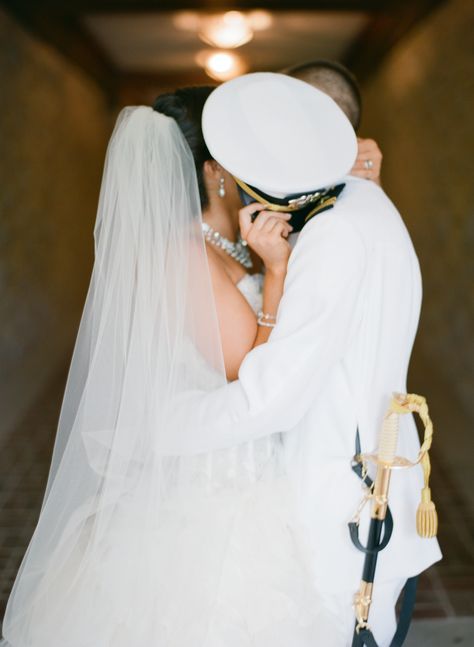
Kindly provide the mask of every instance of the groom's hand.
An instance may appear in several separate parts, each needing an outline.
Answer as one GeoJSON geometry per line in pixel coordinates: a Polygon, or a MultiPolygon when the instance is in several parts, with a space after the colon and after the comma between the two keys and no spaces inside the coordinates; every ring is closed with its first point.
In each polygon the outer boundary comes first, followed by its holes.
{"type": "Polygon", "coordinates": [[[380,175],[383,156],[377,143],[372,139],[366,139],[358,138],[358,153],[356,161],[351,171],[351,175],[352,175],[373,181],[380,185],[380,175]]]}

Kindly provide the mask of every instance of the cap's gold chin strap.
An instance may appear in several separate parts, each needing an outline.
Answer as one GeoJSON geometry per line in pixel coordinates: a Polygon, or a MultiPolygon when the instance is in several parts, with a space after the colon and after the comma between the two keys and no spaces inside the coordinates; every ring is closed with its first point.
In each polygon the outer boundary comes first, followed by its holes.
{"type": "Polygon", "coordinates": [[[258,202],[265,205],[268,209],[268,210],[280,212],[291,212],[297,210],[296,206],[290,205],[280,205],[272,203],[267,200],[261,196],[253,189],[243,181],[233,175],[235,181],[244,191],[258,202]]]}
{"type": "MultiPolygon", "coordinates": [[[[260,195],[250,186],[235,176],[233,176],[235,181],[247,194],[255,199],[259,203],[264,205],[270,211],[288,213],[292,213],[298,211],[302,208],[302,205],[297,204],[281,205],[270,202],[260,195]]],[[[319,212],[333,206],[336,202],[337,198],[334,196],[324,196],[324,191],[320,191],[314,201],[318,200],[314,208],[307,213],[303,221],[306,222],[319,212]]]]}

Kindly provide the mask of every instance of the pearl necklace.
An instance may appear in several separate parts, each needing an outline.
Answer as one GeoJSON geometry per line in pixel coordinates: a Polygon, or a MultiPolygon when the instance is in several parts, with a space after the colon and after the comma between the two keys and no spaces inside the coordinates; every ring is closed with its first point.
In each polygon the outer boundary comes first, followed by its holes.
{"type": "Polygon", "coordinates": [[[251,269],[253,265],[247,243],[243,241],[239,233],[237,241],[233,242],[227,239],[205,222],[202,222],[202,229],[205,240],[220,249],[221,249],[247,269],[251,269]]]}

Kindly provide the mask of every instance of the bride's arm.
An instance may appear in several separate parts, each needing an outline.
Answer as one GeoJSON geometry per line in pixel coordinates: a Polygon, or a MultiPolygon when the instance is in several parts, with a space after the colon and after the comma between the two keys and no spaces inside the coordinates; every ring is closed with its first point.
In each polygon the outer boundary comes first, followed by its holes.
{"type": "Polygon", "coordinates": [[[255,314],[246,300],[228,274],[219,258],[212,248],[208,247],[208,260],[215,302],[222,346],[224,363],[227,379],[232,380],[237,378],[240,366],[244,358],[253,347],[257,334],[257,322],[255,314]]]}
{"type": "Polygon", "coordinates": [[[267,268],[264,275],[263,294],[263,302],[262,313],[270,316],[269,320],[264,318],[258,326],[257,334],[252,348],[267,342],[276,319],[276,315],[283,293],[284,283],[287,271],[287,263],[285,266],[273,268],[267,268]]]}
{"type": "MultiPolygon", "coordinates": [[[[208,259],[223,351],[223,356],[227,379],[234,380],[238,377],[238,372],[243,359],[253,348],[266,342],[272,330],[271,326],[258,325],[256,315],[228,274],[215,251],[208,247],[208,259]]],[[[290,248],[286,239],[291,229],[284,219],[265,212],[261,213],[254,223],[250,224],[250,214],[256,207],[242,209],[244,223],[248,215],[248,225],[244,230],[248,235],[248,242],[264,260],[266,267],[263,290],[263,312],[275,316],[282,296],[290,248]]],[[[273,319],[267,319],[264,323],[273,323],[273,319]]]]}
{"type": "Polygon", "coordinates": [[[262,210],[252,224],[251,214],[263,207],[255,203],[242,208],[239,213],[241,233],[243,238],[262,261],[265,267],[262,310],[263,316],[260,321],[255,339],[252,348],[260,345],[268,340],[275,321],[283,291],[291,249],[287,239],[293,228],[288,224],[289,214],[278,214],[262,210]]]}
{"type": "Polygon", "coordinates": [[[302,232],[290,260],[277,326],[268,342],[251,351],[242,363],[238,380],[210,392],[190,392],[179,404],[172,432],[158,450],[166,454],[182,453],[184,446],[189,453],[200,453],[222,447],[228,447],[278,431],[289,431],[305,415],[312,402],[323,392],[330,372],[344,354],[358,321],[357,315],[360,290],[365,271],[366,249],[356,229],[350,225],[350,213],[341,205],[338,209],[324,214],[313,220],[302,232]]]}

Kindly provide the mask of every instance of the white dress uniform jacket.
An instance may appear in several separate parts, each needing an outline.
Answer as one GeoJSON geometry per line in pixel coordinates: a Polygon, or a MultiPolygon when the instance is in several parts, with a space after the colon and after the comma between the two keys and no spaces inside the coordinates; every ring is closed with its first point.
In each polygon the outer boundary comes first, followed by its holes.
{"type": "MultiPolygon", "coordinates": [[[[282,435],[289,473],[295,488],[297,507],[309,539],[316,588],[331,593],[357,590],[364,556],[351,545],[347,526],[362,496],[360,481],[350,469],[358,427],[363,451],[374,451],[383,417],[393,391],[406,393],[406,375],[420,312],[421,282],[418,261],[408,233],[399,214],[384,192],[372,182],[348,177],[346,187],[334,208],[313,218],[302,231],[292,252],[277,322],[268,343],[255,348],[243,361],[238,380],[197,401],[193,439],[189,439],[189,451],[204,451],[210,448],[199,444],[199,426],[215,429],[216,445],[228,446],[274,432],[287,432],[282,435]]],[[[390,503],[395,525],[390,545],[380,554],[376,581],[404,579],[422,571],[442,557],[436,539],[422,539],[416,534],[415,517],[422,486],[421,467],[394,472],[390,492],[390,503]]],[[[408,415],[400,417],[399,455],[415,458],[419,447],[414,420],[408,415]]]]}

